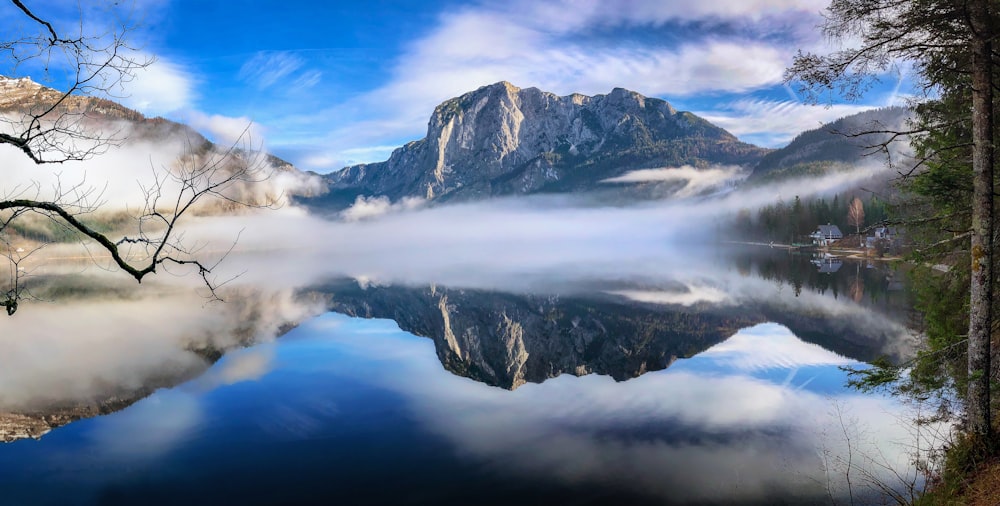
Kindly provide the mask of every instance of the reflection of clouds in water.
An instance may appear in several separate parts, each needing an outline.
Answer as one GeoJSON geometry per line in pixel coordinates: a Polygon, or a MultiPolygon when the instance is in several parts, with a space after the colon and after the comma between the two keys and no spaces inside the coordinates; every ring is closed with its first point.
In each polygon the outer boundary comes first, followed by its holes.
{"type": "MultiPolygon", "coordinates": [[[[829,366],[823,374],[841,375],[835,366],[846,362],[844,358],[795,339],[787,330],[775,325],[761,325],[740,333],[710,352],[669,369],[620,383],[603,376],[573,377],[566,375],[538,384],[527,384],[513,392],[492,388],[442,371],[429,342],[403,335],[394,323],[385,321],[359,322],[332,315],[320,317],[348,322],[328,337],[364,360],[392,361],[376,373],[363,369],[353,372],[405,396],[424,428],[452,441],[459,452],[494,465],[499,472],[520,472],[559,479],[571,484],[590,482],[627,483],[675,500],[723,500],[735,493],[744,498],[771,492],[809,489],[827,481],[818,453],[825,449],[837,454],[847,454],[844,441],[822,435],[842,433],[834,408],[849,411],[879,446],[859,437],[851,449],[856,454],[882,452],[889,463],[901,470],[909,468],[905,445],[911,438],[907,428],[896,422],[903,409],[892,400],[859,395],[847,390],[831,397],[810,391],[807,384],[797,386],[751,377],[739,371],[723,373],[698,373],[698,362],[732,364],[751,370],[761,367],[793,369],[801,365],[829,366]],[[364,339],[357,335],[358,327],[365,329],[364,339]],[[388,349],[398,358],[386,359],[388,349]]],[[[883,476],[890,484],[889,470],[883,476]]]]}
{"type": "MultiPolygon", "coordinates": [[[[765,324],[742,331],[713,351],[678,363],[672,368],[619,383],[606,376],[561,376],[540,384],[527,384],[512,393],[443,371],[430,340],[411,336],[389,320],[361,320],[331,313],[309,321],[291,333],[290,339],[224,357],[211,373],[185,387],[161,391],[127,410],[105,418],[88,436],[97,458],[141,460],[165,454],[219,428],[205,422],[206,414],[234,402],[206,392],[204,386],[222,385],[222,379],[257,378],[254,374],[239,375],[232,371],[259,371],[247,364],[273,363],[275,378],[288,371],[305,383],[262,405],[238,395],[246,407],[257,406],[245,420],[265,433],[269,441],[303,441],[325,430],[351,406],[339,407],[315,385],[356,384],[380,387],[398,395],[411,414],[402,419],[452,443],[458,454],[503,476],[513,473],[572,486],[591,483],[623,487],[676,501],[766,498],[775,493],[802,496],[825,493],[822,451],[846,455],[837,409],[851,417],[849,430],[867,430],[853,442],[854,455],[883,453],[893,467],[908,469],[906,447],[911,435],[895,418],[903,411],[893,400],[859,395],[845,390],[828,397],[811,391],[807,387],[752,377],[743,372],[703,366],[713,363],[792,368],[802,365],[828,366],[818,374],[839,374],[835,367],[843,358],[794,339],[785,328],[765,324]],[[806,357],[795,363],[769,363],[767,355],[806,357]]],[[[843,491],[842,475],[833,473],[835,494],[843,491]]],[[[266,388],[269,381],[286,382],[266,375],[256,388],[266,388]]]]}
{"type": "Polygon", "coordinates": [[[633,301],[657,304],[691,306],[700,303],[706,303],[719,304],[730,300],[730,295],[716,288],[708,286],[699,286],[687,285],[686,292],[641,290],[621,290],[611,291],[607,293],[623,296],[633,301]]]}
{"type": "MultiPolygon", "coordinates": [[[[38,302],[26,306],[14,317],[4,320],[4,331],[0,337],[3,365],[0,369],[0,410],[23,410],[44,408],[51,404],[92,403],[112,395],[128,397],[145,388],[169,385],[204,370],[206,362],[195,350],[222,350],[272,339],[283,325],[300,321],[322,311],[322,305],[315,301],[298,299],[289,289],[272,293],[249,290],[232,293],[228,303],[205,306],[205,300],[186,292],[172,291],[149,285],[134,293],[140,298],[129,300],[64,300],[57,304],[38,302]]],[[[245,363],[226,374],[232,380],[266,366],[261,360],[244,357],[245,363]]]]}
{"type": "Polygon", "coordinates": [[[269,343],[246,349],[229,352],[223,360],[195,381],[195,385],[204,390],[211,390],[219,387],[247,381],[255,381],[260,379],[274,368],[274,345],[269,343]]]}
{"type": "MultiPolygon", "coordinates": [[[[202,397],[215,390],[244,382],[259,381],[278,366],[275,361],[276,345],[271,342],[230,352],[203,375],[189,383],[173,388],[160,390],[126,409],[103,419],[88,436],[93,444],[91,451],[95,455],[113,458],[155,458],[167,453],[183,443],[204,421],[205,402],[202,397]]],[[[322,422],[315,416],[279,401],[273,405],[268,417],[258,421],[264,430],[277,439],[290,434],[300,437],[320,428],[322,422]]],[[[327,415],[337,412],[335,406],[326,406],[323,411],[327,415]]]]}
{"type": "Polygon", "coordinates": [[[129,409],[103,419],[102,423],[95,425],[96,429],[88,434],[96,454],[114,457],[141,458],[155,458],[169,451],[182,442],[202,420],[203,415],[199,399],[181,390],[162,390],[155,395],[138,402],[129,409]]]}
{"type": "Polygon", "coordinates": [[[791,369],[807,366],[836,366],[856,363],[855,361],[836,354],[817,345],[803,342],[786,329],[774,324],[765,324],[742,330],[727,340],[708,349],[697,356],[702,360],[710,360],[729,369],[746,372],[768,369],[791,369]],[[760,350],[767,350],[763,354],[760,350]]]}

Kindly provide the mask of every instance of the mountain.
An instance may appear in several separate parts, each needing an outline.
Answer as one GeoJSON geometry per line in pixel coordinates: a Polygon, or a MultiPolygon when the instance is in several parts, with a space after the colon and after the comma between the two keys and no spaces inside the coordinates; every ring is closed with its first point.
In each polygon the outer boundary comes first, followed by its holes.
{"type": "MultiPolygon", "coordinates": [[[[0,75],[0,112],[5,113],[19,112],[40,114],[57,103],[64,94],[35,82],[29,78],[11,78],[0,75]]],[[[139,122],[144,119],[142,114],[109,100],[93,97],[71,95],[55,108],[55,112],[76,114],[84,118],[96,119],[101,118],[113,118],[139,122]]]]}
{"type": "Polygon", "coordinates": [[[437,105],[429,121],[426,137],[396,149],[387,161],[351,166],[325,176],[333,198],[349,203],[357,195],[386,196],[393,200],[409,197],[443,200],[468,200],[500,195],[574,191],[598,188],[601,181],[633,169],[671,167],[687,165],[703,168],[712,164],[753,165],[769,151],[743,142],[728,132],[691,113],[678,111],[665,101],[618,88],[606,95],[587,96],[576,94],[562,97],[533,88],[520,89],[507,82],[498,82],[437,105]]]}
{"type": "Polygon", "coordinates": [[[905,130],[905,124],[913,112],[907,107],[887,107],[858,113],[801,133],[786,146],[765,155],[754,168],[748,179],[751,183],[760,183],[801,176],[813,176],[854,166],[885,162],[884,154],[879,154],[877,146],[890,140],[891,134],[878,132],[905,130]]]}
{"type": "MultiPolygon", "coordinates": [[[[72,133],[64,143],[61,138],[36,139],[32,144],[45,160],[53,161],[67,154],[59,151],[63,148],[80,153],[97,146],[96,154],[106,149],[118,151],[118,158],[125,157],[144,178],[149,173],[150,151],[156,151],[164,158],[183,163],[173,163],[172,168],[201,166],[217,168],[219,175],[246,168],[252,173],[249,177],[238,178],[225,186],[222,199],[201,199],[196,212],[203,214],[235,214],[244,210],[233,202],[244,202],[252,205],[283,204],[291,195],[314,195],[322,189],[317,175],[300,171],[288,162],[272,155],[251,153],[229,145],[217,145],[189,126],[160,117],[147,117],[139,112],[107,99],[82,95],[64,96],[63,92],[42,85],[26,77],[14,78],[0,76],[0,124],[16,136],[32,117],[39,117],[55,131],[72,133]]],[[[22,215],[6,230],[31,241],[56,242],[79,240],[79,236],[68,232],[67,228],[42,216],[22,215]]],[[[120,203],[108,203],[98,212],[84,217],[84,221],[91,227],[108,232],[108,227],[120,225],[125,210],[120,203]]],[[[89,173],[94,177],[134,179],[129,175],[116,173],[101,165],[100,153],[91,158],[97,167],[89,173]]],[[[77,167],[72,170],[82,173],[87,169],[77,167]]]]}
{"type": "MultiPolygon", "coordinates": [[[[13,78],[0,75],[0,114],[41,114],[55,105],[52,114],[71,116],[71,126],[95,130],[109,126],[120,128],[121,124],[111,125],[112,121],[127,123],[129,135],[123,139],[125,144],[140,140],[162,141],[168,138],[183,137],[193,150],[208,149],[216,145],[190,126],[160,117],[147,117],[140,112],[110,100],[93,96],[73,95],[63,98],[63,93],[38,83],[27,77],[13,78]],[[60,99],[64,100],[57,105],[60,99]]],[[[290,163],[268,153],[265,160],[276,170],[282,172],[301,172],[290,163]]],[[[228,146],[218,146],[223,149],[228,146]]]]}

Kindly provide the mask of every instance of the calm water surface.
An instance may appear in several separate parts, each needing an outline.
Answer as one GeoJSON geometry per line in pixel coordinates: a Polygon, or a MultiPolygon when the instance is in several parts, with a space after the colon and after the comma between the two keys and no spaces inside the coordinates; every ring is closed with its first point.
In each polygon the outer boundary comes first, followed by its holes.
{"type": "MultiPolygon", "coordinates": [[[[842,367],[883,355],[901,360],[912,346],[913,333],[906,328],[909,311],[898,275],[879,266],[846,262],[835,269],[809,258],[761,251],[723,260],[714,272],[653,282],[606,282],[536,294],[433,286],[381,286],[340,278],[279,295],[249,291],[208,318],[189,305],[182,312],[163,296],[142,306],[146,332],[104,333],[74,351],[71,338],[32,345],[4,337],[11,369],[0,375],[0,397],[7,412],[43,413],[45,401],[88,403],[110,390],[124,400],[122,410],[65,424],[37,439],[20,439],[0,446],[0,504],[782,504],[824,504],[867,493],[862,473],[889,481],[884,465],[910,474],[908,410],[894,399],[847,390],[842,367]],[[302,323],[275,340],[290,327],[264,317],[272,312],[302,323]],[[24,364],[34,351],[65,360],[24,364]],[[853,485],[847,487],[845,459],[852,458],[853,485]],[[232,317],[246,326],[233,331],[232,317]],[[123,364],[102,357],[128,357],[123,364]]],[[[24,313],[22,325],[86,325],[86,315],[120,329],[140,308],[128,298],[95,302],[85,298],[24,313]]]]}

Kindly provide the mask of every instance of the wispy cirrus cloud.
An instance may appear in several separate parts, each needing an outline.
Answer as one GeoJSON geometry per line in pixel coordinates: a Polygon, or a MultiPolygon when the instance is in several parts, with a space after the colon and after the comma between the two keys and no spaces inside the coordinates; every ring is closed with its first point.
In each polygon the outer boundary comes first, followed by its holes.
{"type": "Polygon", "coordinates": [[[320,71],[313,69],[306,69],[306,61],[292,52],[282,51],[260,51],[243,64],[238,73],[238,78],[260,89],[266,89],[282,83],[291,88],[306,88],[314,86],[320,82],[322,75],[320,71]]]}
{"type": "Polygon", "coordinates": [[[744,99],[740,99],[722,105],[714,110],[696,111],[697,114],[746,141],[770,147],[780,147],[788,143],[799,133],[816,128],[840,118],[871,109],[876,106],[869,104],[837,104],[825,106],[811,105],[789,100],[785,101],[744,99]]]}
{"type": "Polygon", "coordinates": [[[665,2],[658,0],[636,0],[628,2],[606,2],[598,0],[559,0],[552,2],[530,2],[524,1],[512,2],[510,12],[519,12],[527,20],[535,20],[557,30],[570,31],[593,25],[653,25],[676,21],[686,22],[699,21],[742,21],[759,22],[771,19],[778,20],[792,16],[815,15],[828,6],[828,0],[717,0],[709,2],[665,2]]]}

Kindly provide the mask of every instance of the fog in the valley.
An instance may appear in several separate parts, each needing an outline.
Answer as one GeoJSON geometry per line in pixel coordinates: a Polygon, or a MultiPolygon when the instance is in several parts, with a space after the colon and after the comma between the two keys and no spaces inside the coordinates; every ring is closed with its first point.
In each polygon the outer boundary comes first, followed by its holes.
{"type": "MultiPolygon", "coordinates": [[[[443,205],[389,202],[385,199],[359,199],[356,205],[367,209],[333,219],[319,218],[294,205],[225,217],[194,216],[184,226],[185,240],[201,246],[199,256],[210,262],[223,260],[211,276],[224,285],[219,293],[226,302],[210,302],[196,273],[179,268],[162,270],[138,285],[111,267],[98,248],[82,254],[78,245],[49,246],[26,262],[26,281],[36,284],[34,299],[25,301],[15,316],[0,321],[0,410],[29,410],[47,402],[88,401],[108,391],[129,391],[172,378],[189,377],[203,370],[213,353],[272,339],[281,331],[324,310],[323,301],[300,294],[333,278],[352,277],[363,285],[429,285],[530,294],[597,293],[665,306],[734,305],[763,298],[790,311],[836,313],[867,324],[888,338],[885,351],[896,356],[911,334],[903,326],[881,318],[854,302],[805,291],[796,294],[790,287],[739,271],[719,249],[728,240],[726,222],[740,209],[753,209],[782,197],[835,190],[872,176],[866,169],[812,181],[809,191],[796,181],[773,187],[731,190],[709,197],[690,196],[612,206],[570,196],[537,196],[443,205]],[[54,288],[61,282],[69,283],[70,289],[54,288]],[[227,254],[235,239],[237,249],[227,254]]],[[[126,189],[124,160],[111,153],[100,158],[110,173],[87,172],[90,181],[108,180],[107,201],[126,189]]],[[[267,364],[258,360],[243,364],[245,370],[256,370],[267,364]]],[[[153,152],[166,159],[174,147],[162,146],[153,152]]]]}
{"type": "MultiPolygon", "coordinates": [[[[231,184],[226,193],[227,197],[237,201],[286,205],[291,194],[314,194],[320,191],[318,178],[313,175],[283,170],[258,151],[262,146],[250,138],[227,145],[215,145],[208,151],[202,150],[204,139],[180,128],[136,126],[126,123],[111,125],[105,134],[110,140],[97,147],[97,155],[81,160],[72,160],[56,164],[37,164],[10,145],[0,145],[0,153],[5,161],[3,179],[0,183],[0,199],[20,198],[60,202],[72,209],[80,208],[108,212],[127,210],[137,214],[148,201],[144,191],[159,186],[162,197],[160,205],[172,204],[184,184],[175,177],[205,167],[219,167],[214,180],[218,180],[238,166],[249,169],[251,181],[231,184]],[[143,129],[154,129],[152,134],[143,129]]],[[[210,202],[202,202],[202,210],[210,211],[210,202]]]]}
{"type": "Polygon", "coordinates": [[[646,169],[630,171],[620,176],[603,180],[602,183],[647,183],[656,182],[679,183],[679,187],[673,194],[677,197],[688,197],[698,195],[707,190],[730,187],[744,180],[748,174],[747,170],[737,166],[715,166],[701,169],[690,166],[668,168],[646,169]]]}
{"type": "Polygon", "coordinates": [[[552,195],[506,198],[470,203],[419,205],[413,201],[394,203],[383,197],[360,199],[338,219],[327,220],[292,207],[247,218],[214,218],[199,221],[188,233],[207,242],[215,240],[215,249],[224,249],[236,230],[243,230],[238,241],[242,260],[225,263],[226,272],[243,273],[244,281],[283,286],[300,286],[324,277],[343,275],[383,284],[438,284],[460,288],[479,288],[525,292],[552,291],[593,281],[641,283],[651,288],[668,281],[698,286],[721,275],[718,245],[732,240],[729,223],[740,210],[753,210],[782,198],[835,192],[872,177],[869,167],[805,182],[796,180],[764,187],[739,188],[711,196],[679,197],[617,205],[595,204],[584,196],[552,195]]]}

